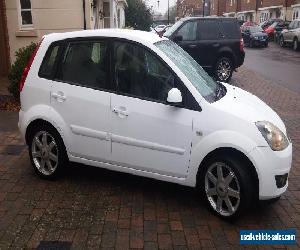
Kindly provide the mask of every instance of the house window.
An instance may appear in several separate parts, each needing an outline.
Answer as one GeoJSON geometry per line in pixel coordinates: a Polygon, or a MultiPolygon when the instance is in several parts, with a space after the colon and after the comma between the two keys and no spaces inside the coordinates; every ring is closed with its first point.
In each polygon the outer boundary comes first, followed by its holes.
{"type": "Polygon", "coordinates": [[[234,5],[233,4],[233,0],[230,0],[230,6],[234,5]]]}
{"type": "Polygon", "coordinates": [[[31,27],[33,24],[32,17],[31,0],[20,0],[20,10],[21,26],[26,27],[31,27]]]}

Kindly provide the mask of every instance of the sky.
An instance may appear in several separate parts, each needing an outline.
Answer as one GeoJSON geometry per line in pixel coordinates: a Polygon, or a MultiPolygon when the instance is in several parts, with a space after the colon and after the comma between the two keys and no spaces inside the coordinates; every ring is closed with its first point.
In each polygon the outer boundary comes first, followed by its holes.
{"type": "MultiPolygon", "coordinates": [[[[153,6],[153,10],[156,12],[161,12],[163,14],[167,11],[168,1],[168,0],[159,0],[159,7],[158,9],[158,4],[157,0],[146,0],[148,6],[153,6]]],[[[175,5],[176,0],[169,0],[170,7],[171,6],[175,5]]]]}

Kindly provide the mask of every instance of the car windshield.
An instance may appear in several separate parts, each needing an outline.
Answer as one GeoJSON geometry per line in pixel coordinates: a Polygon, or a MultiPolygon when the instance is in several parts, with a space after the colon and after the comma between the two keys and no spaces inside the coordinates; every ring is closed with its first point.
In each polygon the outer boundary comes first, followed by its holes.
{"type": "Polygon", "coordinates": [[[249,28],[251,32],[252,33],[263,32],[263,29],[259,26],[250,26],[249,28]]]}
{"type": "Polygon", "coordinates": [[[170,37],[174,31],[176,31],[179,26],[182,26],[180,25],[184,22],[183,21],[179,21],[177,22],[166,31],[164,35],[166,37],[170,37]]]}
{"type": "Polygon", "coordinates": [[[195,60],[186,52],[180,47],[173,42],[169,40],[163,40],[165,41],[160,41],[154,44],[169,58],[169,59],[175,63],[175,64],[185,75],[198,91],[208,102],[214,102],[216,99],[219,84],[211,78],[195,60]]]}

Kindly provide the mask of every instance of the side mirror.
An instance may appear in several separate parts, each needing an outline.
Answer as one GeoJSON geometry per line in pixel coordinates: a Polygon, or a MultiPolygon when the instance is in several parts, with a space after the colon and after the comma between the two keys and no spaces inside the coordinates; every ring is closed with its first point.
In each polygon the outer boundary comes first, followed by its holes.
{"type": "Polygon", "coordinates": [[[167,102],[171,104],[182,104],[182,95],[179,89],[175,88],[172,88],[168,93],[167,102]]]}
{"type": "Polygon", "coordinates": [[[172,42],[178,43],[176,42],[181,42],[183,39],[184,38],[180,35],[176,35],[172,40],[174,41],[172,42]]]}

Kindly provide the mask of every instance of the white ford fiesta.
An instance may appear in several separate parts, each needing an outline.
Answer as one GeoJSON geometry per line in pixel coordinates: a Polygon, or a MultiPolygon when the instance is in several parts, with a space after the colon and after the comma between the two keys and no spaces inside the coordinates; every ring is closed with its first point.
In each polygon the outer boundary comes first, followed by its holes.
{"type": "Polygon", "coordinates": [[[20,84],[21,98],[21,109],[19,115],[19,128],[24,139],[29,147],[30,158],[35,170],[40,177],[49,179],[57,177],[69,161],[95,166],[199,188],[213,211],[221,217],[235,217],[256,199],[265,200],[277,198],[286,191],[292,158],[292,144],[288,138],[285,126],[277,114],[268,106],[255,96],[239,88],[223,83],[216,82],[184,51],[174,43],[165,38],[160,38],[155,34],[139,31],[105,30],[84,31],[45,35],[24,71],[20,84]]]}

